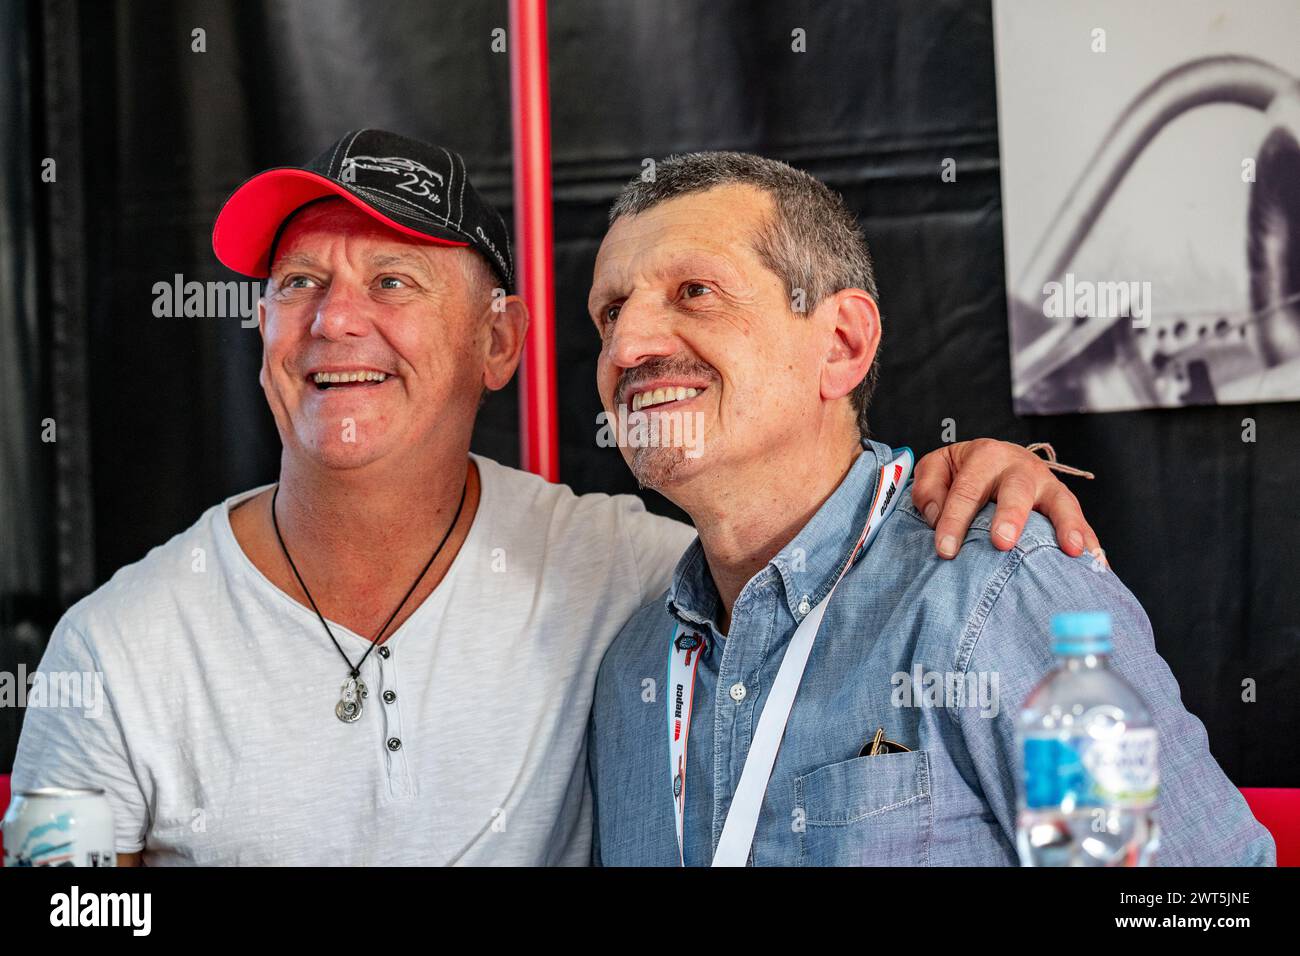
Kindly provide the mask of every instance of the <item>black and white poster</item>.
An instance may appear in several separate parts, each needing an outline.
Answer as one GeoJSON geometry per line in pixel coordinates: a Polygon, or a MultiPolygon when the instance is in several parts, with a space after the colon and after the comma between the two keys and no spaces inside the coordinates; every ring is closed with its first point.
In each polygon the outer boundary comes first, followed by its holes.
{"type": "Polygon", "coordinates": [[[1059,0],[996,0],[994,10],[1013,396],[1017,414],[1038,414],[1300,400],[1300,43],[1300,0],[1100,0],[1084,4],[1059,0]]]}

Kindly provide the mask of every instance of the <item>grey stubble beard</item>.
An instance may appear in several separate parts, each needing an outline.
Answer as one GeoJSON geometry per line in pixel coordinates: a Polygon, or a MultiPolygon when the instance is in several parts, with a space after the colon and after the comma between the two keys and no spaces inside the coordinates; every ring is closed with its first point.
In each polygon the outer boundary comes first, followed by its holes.
{"type": "Polygon", "coordinates": [[[647,488],[662,493],[664,488],[674,481],[687,464],[686,449],[679,447],[651,447],[638,448],[634,450],[630,463],[630,467],[641,488],[647,488]]]}

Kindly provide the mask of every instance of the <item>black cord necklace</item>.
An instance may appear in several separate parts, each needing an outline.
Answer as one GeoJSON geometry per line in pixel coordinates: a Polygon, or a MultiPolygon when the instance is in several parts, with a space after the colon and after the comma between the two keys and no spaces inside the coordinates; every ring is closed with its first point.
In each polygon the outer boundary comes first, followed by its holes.
{"type": "Polygon", "coordinates": [[[459,521],[467,493],[468,480],[467,476],[453,520],[433,554],[398,605],[376,635],[369,647],[355,666],[351,662],[334,636],[298,571],[281,534],[276,513],[276,503],[278,496],[278,482],[273,493],[271,512],[274,529],[283,552],[299,584],[329,637],[349,667],[349,676],[342,688],[341,697],[335,708],[336,716],[345,723],[355,722],[361,715],[363,699],[368,696],[368,690],[360,678],[361,666],[412,594],[437,558],[459,521]]]}

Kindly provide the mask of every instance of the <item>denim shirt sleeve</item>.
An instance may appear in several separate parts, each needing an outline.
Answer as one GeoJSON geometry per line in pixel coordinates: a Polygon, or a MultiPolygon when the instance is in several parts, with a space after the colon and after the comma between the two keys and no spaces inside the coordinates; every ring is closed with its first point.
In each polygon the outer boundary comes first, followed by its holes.
{"type": "Polygon", "coordinates": [[[1010,841],[1015,842],[1017,759],[1014,728],[1019,706],[1042,677],[1054,666],[1048,626],[1052,613],[1069,609],[1109,611],[1113,622],[1113,650],[1109,665],[1138,691],[1150,710],[1158,733],[1160,788],[1157,816],[1161,835],[1155,863],[1161,866],[1276,865],[1276,850],[1269,832],[1255,820],[1246,802],[1212,756],[1203,724],[1183,706],[1177,681],[1155,647],[1150,623],[1139,603],[1116,576],[1085,557],[1073,559],[1051,546],[1038,546],[1026,551],[1014,548],[996,572],[968,622],[958,648],[957,671],[997,674],[999,706],[995,717],[984,717],[970,708],[954,709],[969,759],[988,804],[1010,841]]]}

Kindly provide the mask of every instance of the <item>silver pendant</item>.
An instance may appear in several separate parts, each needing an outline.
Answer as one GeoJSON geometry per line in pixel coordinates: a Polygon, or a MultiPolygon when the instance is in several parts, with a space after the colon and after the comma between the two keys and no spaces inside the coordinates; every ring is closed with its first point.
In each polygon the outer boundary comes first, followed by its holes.
{"type": "Polygon", "coordinates": [[[335,708],[336,716],[345,723],[355,722],[361,715],[364,698],[368,696],[368,692],[364,683],[356,678],[349,677],[342,687],[340,700],[335,708]]]}

